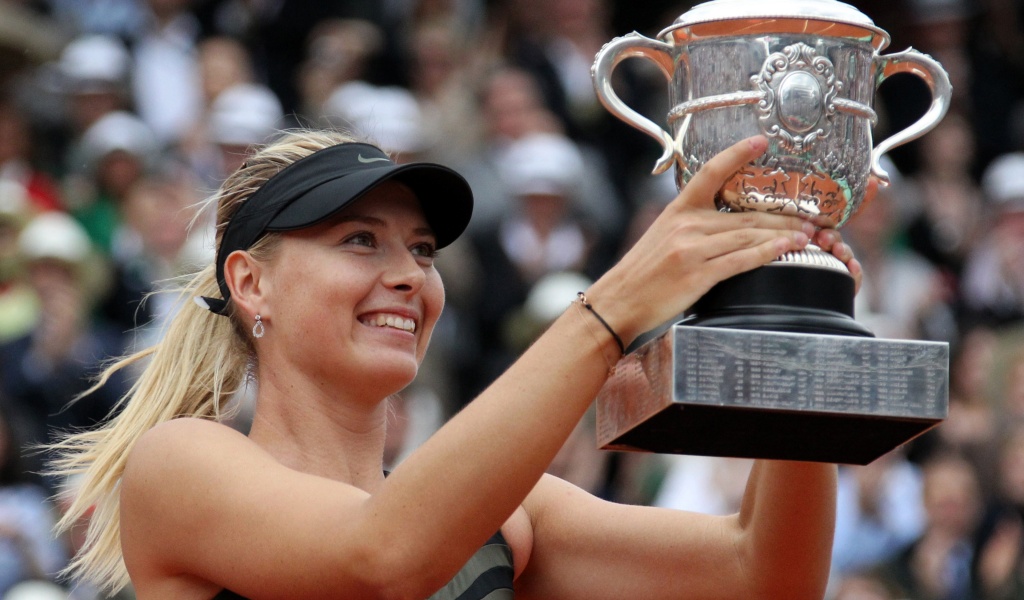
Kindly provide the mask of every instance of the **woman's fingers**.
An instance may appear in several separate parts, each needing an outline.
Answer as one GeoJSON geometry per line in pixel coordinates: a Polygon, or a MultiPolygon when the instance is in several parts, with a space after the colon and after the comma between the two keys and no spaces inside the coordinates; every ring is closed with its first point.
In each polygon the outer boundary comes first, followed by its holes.
{"type": "Polygon", "coordinates": [[[755,228],[769,230],[773,230],[777,233],[784,231],[801,231],[809,237],[813,236],[818,229],[812,223],[800,217],[772,214],[759,211],[731,212],[705,212],[701,214],[700,221],[701,231],[708,235],[748,228],[755,228]]]}
{"type": "Polygon", "coordinates": [[[726,252],[708,260],[706,264],[716,273],[716,282],[767,264],[787,252],[801,249],[807,245],[807,237],[797,231],[792,237],[776,237],[770,240],[751,246],[726,252]]]}
{"type": "Polygon", "coordinates": [[[710,261],[733,253],[758,248],[758,254],[765,259],[753,266],[760,266],[775,259],[786,252],[802,249],[809,243],[810,236],[803,231],[781,231],[750,228],[729,231],[708,236],[701,245],[700,252],[705,260],[710,261]]]}
{"type": "Polygon", "coordinates": [[[715,156],[701,167],[691,181],[685,186],[680,194],[670,205],[677,204],[695,208],[714,208],[714,198],[726,181],[730,177],[744,165],[762,155],[767,148],[767,139],[763,136],[756,136],[739,141],[715,156]]]}
{"type": "Polygon", "coordinates": [[[842,241],[840,233],[834,229],[821,229],[813,238],[813,242],[824,251],[830,252],[837,258],[844,263],[855,281],[855,290],[859,290],[862,281],[863,275],[861,264],[856,259],[850,246],[842,241]]]}

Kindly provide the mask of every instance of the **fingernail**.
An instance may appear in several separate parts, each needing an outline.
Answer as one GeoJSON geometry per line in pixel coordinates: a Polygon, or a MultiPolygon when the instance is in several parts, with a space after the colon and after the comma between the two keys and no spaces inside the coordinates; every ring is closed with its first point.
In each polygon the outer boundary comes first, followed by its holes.
{"type": "Polygon", "coordinates": [[[804,221],[801,226],[803,233],[810,237],[814,235],[816,228],[812,223],[804,221]]]}
{"type": "Polygon", "coordinates": [[[767,139],[763,136],[757,136],[749,139],[750,147],[754,150],[761,152],[767,149],[768,144],[767,139]]]}
{"type": "Polygon", "coordinates": [[[794,241],[801,247],[806,245],[809,241],[809,236],[802,232],[797,232],[794,237],[794,241]]]}

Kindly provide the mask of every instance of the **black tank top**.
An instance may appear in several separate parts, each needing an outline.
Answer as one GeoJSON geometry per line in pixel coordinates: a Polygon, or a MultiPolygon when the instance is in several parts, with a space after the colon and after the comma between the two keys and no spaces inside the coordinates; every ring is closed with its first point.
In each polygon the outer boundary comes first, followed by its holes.
{"type": "MultiPolygon", "coordinates": [[[[514,571],[512,553],[505,539],[499,529],[470,559],[451,581],[427,600],[504,600],[512,600],[514,571]]],[[[244,597],[224,589],[211,600],[246,600],[244,597]]]]}

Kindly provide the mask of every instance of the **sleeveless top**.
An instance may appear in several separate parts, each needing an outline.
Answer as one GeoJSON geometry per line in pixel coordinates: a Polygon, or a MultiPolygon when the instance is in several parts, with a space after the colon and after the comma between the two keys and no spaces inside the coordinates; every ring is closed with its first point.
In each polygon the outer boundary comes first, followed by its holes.
{"type": "MultiPolygon", "coordinates": [[[[442,588],[426,600],[512,600],[514,570],[511,550],[502,534],[499,530],[476,552],[456,575],[442,588]]],[[[224,589],[211,600],[246,600],[244,597],[224,589]]]]}

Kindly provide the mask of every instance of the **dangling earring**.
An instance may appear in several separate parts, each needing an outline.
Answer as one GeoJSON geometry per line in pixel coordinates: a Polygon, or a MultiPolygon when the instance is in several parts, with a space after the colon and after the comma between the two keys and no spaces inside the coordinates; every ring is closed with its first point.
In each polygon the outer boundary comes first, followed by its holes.
{"type": "Polygon", "coordinates": [[[264,337],[265,332],[265,328],[261,319],[261,315],[257,314],[255,317],[255,323],[252,329],[252,333],[253,337],[258,338],[264,337]]]}

